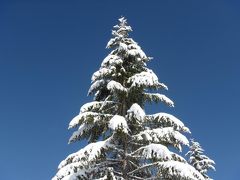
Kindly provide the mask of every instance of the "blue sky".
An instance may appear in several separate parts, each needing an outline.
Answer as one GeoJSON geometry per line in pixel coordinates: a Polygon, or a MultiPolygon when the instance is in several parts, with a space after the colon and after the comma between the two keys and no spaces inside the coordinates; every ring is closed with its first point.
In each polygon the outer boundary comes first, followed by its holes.
{"type": "Polygon", "coordinates": [[[240,123],[239,119],[240,83],[239,85],[240,50],[240,0],[204,0],[200,1],[188,0],[180,0],[156,1],[152,0],[112,1],[102,0],[40,1],[9,1],[1,0],[0,5],[0,138],[0,179],[7,180],[48,180],[54,175],[59,162],[69,154],[82,147],[82,143],[66,144],[72,132],[67,130],[68,123],[79,111],[80,106],[92,99],[87,94],[92,73],[96,71],[104,57],[110,52],[104,48],[111,37],[111,29],[121,15],[125,16],[134,30],[131,35],[140,45],[147,55],[155,58],[149,65],[156,73],[161,81],[168,85],[169,90],[166,94],[175,101],[175,109],[163,108],[161,104],[148,111],[154,112],[163,110],[173,114],[182,120],[190,129],[193,137],[201,143],[208,156],[215,160],[217,172],[209,174],[216,180],[235,180],[239,178],[238,174],[240,157],[239,130],[240,123]]]}

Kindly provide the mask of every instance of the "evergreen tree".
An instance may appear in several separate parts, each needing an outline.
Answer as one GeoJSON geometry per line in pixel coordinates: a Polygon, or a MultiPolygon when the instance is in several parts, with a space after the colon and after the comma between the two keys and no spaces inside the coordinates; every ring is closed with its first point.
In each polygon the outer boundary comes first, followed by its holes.
{"type": "Polygon", "coordinates": [[[211,178],[207,175],[207,171],[210,169],[215,170],[215,166],[214,168],[215,162],[205,155],[203,153],[204,150],[202,148],[200,144],[192,139],[191,140],[191,144],[190,149],[186,155],[190,156],[189,157],[189,163],[197,170],[201,173],[206,180],[210,180],[211,178]]]}
{"type": "Polygon", "coordinates": [[[149,115],[145,114],[144,105],[147,102],[162,102],[171,107],[175,104],[166,96],[157,92],[157,90],[167,90],[167,86],[160,82],[155,73],[147,67],[147,62],[152,59],[147,57],[140,47],[128,34],[133,30],[127,23],[126,19],[122,17],[112,32],[113,38],[111,38],[106,47],[113,50],[103,61],[99,70],[94,73],[92,77],[92,83],[88,94],[94,96],[94,101],[86,104],[81,107],[80,112],[69,124],[69,128],[78,128],[70,138],[69,144],[84,139],[88,140],[88,144],[77,152],[70,155],[60,163],[57,174],[53,178],[53,180],[101,179],[118,180],[124,179],[131,180],[153,179],[204,180],[204,177],[182,157],[168,148],[172,147],[181,152],[183,144],[188,146],[189,141],[182,133],[190,133],[189,129],[177,118],[167,113],[162,112],[149,115]]]}

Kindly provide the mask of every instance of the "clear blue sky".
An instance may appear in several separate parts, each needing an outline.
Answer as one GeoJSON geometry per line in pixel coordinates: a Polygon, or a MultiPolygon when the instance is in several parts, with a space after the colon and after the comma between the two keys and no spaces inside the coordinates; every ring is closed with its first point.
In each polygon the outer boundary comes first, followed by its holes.
{"type": "Polygon", "coordinates": [[[67,129],[68,123],[79,111],[80,106],[92,99],[86,96],[90,83],[91,74],[97,70],[102,60],[110,52],[104,48],[111,36],[111,27],[117,23],[117,18],[124,14],[134,30],[131,35],[140,45],[147,55],[155,58],[149,65],[169,88],[167,95],[174,100],[176,107],[172,109],[164,108],[160,105],[151,111],[163,110],[173,114],[182,120],[190,129],[194,138],[200,142],[208,155],[216,161],[217,173],[210,173],[215,180],[235,180],[239,179],[240,146],[239,141],[239,134],[240,70],[240,0],[158,0],[127,0],[117,1],[97,0],[45,1],[41,0],[31,1],[13,1],[1,0],[0,5],[0,146],[0,180],[49,180],[55,173],[59,162],[71,153],[83,146],[79,143],[68,145],[67,141],[71,134],[67,129]]]}

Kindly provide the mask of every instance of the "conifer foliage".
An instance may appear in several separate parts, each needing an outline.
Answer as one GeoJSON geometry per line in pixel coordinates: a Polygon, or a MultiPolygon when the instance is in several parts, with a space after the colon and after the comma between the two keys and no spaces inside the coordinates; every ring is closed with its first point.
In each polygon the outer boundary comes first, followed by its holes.
{"type": "Polygon", "coordinates": [[[152,59],[147,57],[141,48],[128,34],[133,30],[127,23],[126,19],[123,17],[119,19],[119,24],[113,27],[112,36],[106,47],[112,51],[101,63],[100,69],[92,75],[92,83],[88,93],[94,97],[93,101],[85,104],[81,107],[79,115],[73,118],[69,125],[69,129],[75,128],[75,131],[70,138],[69,143],[87,139],[89,144],[75,153],[71,154],[59,164],[58,171],[52,180],[72,180],[87,179],[110,180],[132,180],[155,179],[204,180],[205,176],[196,168],[187,162],[177,151],[181,152],[183,145],[188,146],[189,142],[184,133],[190,133],[188,128],[177,118],[170,114],[162,112],[154,114],[146,114],[144,110],[144,104],[147,102],[155,102],[163,103],[170,107],[174,106],[174,102],[164,95],[159,93],[160,90],[167,90],[167,86],[159,81],[157,76],[146,64],[152,59]],[[177,150],[174,152],[170,151],[173,147],[177,150]]]}
{"type": "Polygon", "coordinates": [[[205,179],[210,180],[211,178],[207,175],[207,171],[210,169],[215,170],[215,166],[214,168],[215,162],[207,156],[203,154],[203,150],[200,144],[192,139],[191,140],[191,144],[190,149],[186,155],[189,156],[189,163],[197,170],[202,174],[205,179]]]}

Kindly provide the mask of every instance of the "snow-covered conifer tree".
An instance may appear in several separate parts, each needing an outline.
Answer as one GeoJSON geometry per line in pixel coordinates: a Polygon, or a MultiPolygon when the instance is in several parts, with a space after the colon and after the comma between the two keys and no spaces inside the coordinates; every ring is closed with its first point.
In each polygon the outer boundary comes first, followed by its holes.
{"type": "Polygon", "coordinates": [[[197,170],[201,173],[206,180],[210,180],[211,178],[207,175],[207,171],[210,169],[215,170],[215,166],[214,168],[215,163],[214,161],[205,155],[203,153],[204,150],[202,148],[200,144],[192,139],[191,138],[191,142],[190,149],[186,155],[190,156],[189,157],[189,163],[197,170]]]}
{"type": "Polygon", "coordinates": [[[147,102],[161,102],[173,108],[174,102],[164,95],[160,94],[158,90],[167,90],[167,86],[160,82],[157,76],[152,70],[147,67],[147,63],[151,60],[143,51],[141,48],[128,34],[133,30],[127,23],[126,19],[122,17],[112,32],[113,38],[111,38],[106,47],[112,50],[110,53],[102,62],[99,70],[92,75],[92,83],[88,94],[94,96],[94,100],[82,106],[79,114],[70,121],[69,128],[77,128],[70,138],[69,144],[84,139],[88,140],[88,145],[76,152],[70,155],[60,163],[57,174],[53,178],[53,180],[103,179],[116,180],[122,180],[165,179],[204,180],[202,174],[189,164],[183,157],[168,148],[172,147],[181,152],[183,144],[188,146],[189,142],[183,133],[190,133],[189,129],[177,118],[167,113],[161,112],[154,114],[145,114],[144,105],[147,102]]]}

